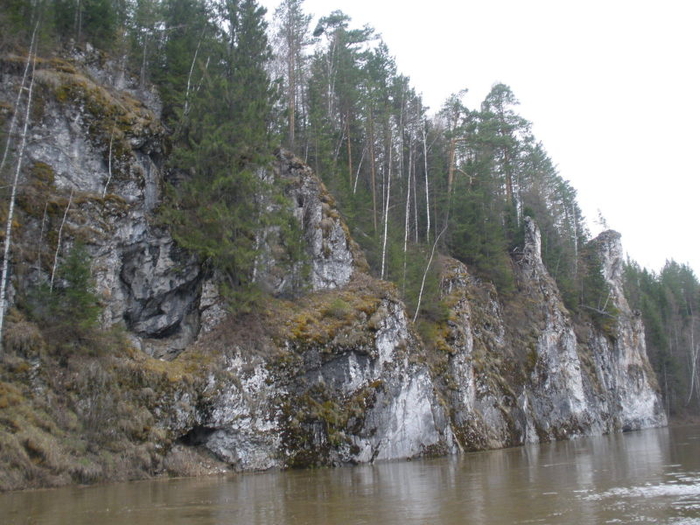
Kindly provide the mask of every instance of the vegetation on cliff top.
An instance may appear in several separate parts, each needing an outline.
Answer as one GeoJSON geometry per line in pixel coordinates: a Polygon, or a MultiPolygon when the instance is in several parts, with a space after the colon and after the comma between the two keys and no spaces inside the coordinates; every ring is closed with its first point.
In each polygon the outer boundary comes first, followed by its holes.
{"type": "MultiPolygon", "coordinates": [[[[406,76],[399,73],[387,47],[371,27],[353,28],[351,18],[338,10],[322,18],[312,35],[302,0],[283,0],[275,13],[273,26],[266,32],[265,11],[252,0],[208,2],[192,0],[124,0],[120,2],[57,2],[36,5],[25,0],[11,0],[1,23],[15,34],[0,46],[21,49],[39,16],[41,42],[61,45],[90,43],[119,58],[115,63],[137,75],[142,86],[155,84],[162,98],[164,123],[172,130],[174,187],[165,215],[180,243],[209,258],[234,287],[248,288],[255,254],[254,228],[271,219],[257,207],[263,187],[255,169],[265,164],[274,144],[283,144],[315,168],[334,196],[376,275],[398,284],[410,308],[417,308],[423,271],[433,244],[440,236],[440,250],[463,261],[506,294],[514,289],[512,262],[522,248],[523,216],[534,215],[542,231],[544,261],[559,285],[568,307],[574,310],[592,294],[582,292],[589,273],[599,269],[580,264],[581,250],[589,239],[573,189],[559,174],[526,120],[516,113],[518,101],[507,85],[496,84],[478,109],[465,107],[461,92],[450,97],[436,115],[431,116],[406,76]],[[226,230],[224,236],[212,232],[226,230]]],[[[437,290],[434,274],[428,287],[437,290]]],[[[435,303],[434,294],[421,305],[435,303]]]]}

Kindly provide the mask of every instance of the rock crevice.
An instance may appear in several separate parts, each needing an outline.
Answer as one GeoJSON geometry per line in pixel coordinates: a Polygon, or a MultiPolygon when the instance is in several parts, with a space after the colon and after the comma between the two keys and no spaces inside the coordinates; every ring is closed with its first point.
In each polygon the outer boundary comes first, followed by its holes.
{"type": "MultiPolygon", "coordinates": [[[[476,279],[460,261],[442,258],[441,297],[450,314],[437,324],[435,341],[421,340],[393,286],[370,277],[367,264],[328,191],[308,166],[284,150],[260,176],[281,186],[300,228],[306,260],[290,264],[277,258],[280,237],[274,229],[259,229],[255,280],[269,295],[268,303],[255,321],[229,316],[213,275],[196,256],[178,247],[166,227],[153,220],[163,186],[163,162],[168,150],[166,131],[158,122],[159,105],[152,95],[141,97],[127,76],[107,81],[89,68],[66,73],[46,66],[39,77],[47,94],[26,155],[28,163],[26,186],[39,188],[55,209],[49,219],[25,208],[18,243],[30,247],[49,220],[54,227],[70,201],[64,243],[84,242],[92,258],[92,271],[103,306],[102,325],[123,325],[135,350],[169,362],[162,365],[174,378],[163,391],[151,391],[143,405],[154,420],[148,425],[159,428],[158,454],[167,454],[174,444],[204,448],[233,468],[244,470],[356,463],[452,453],[666,425],[665,417],[646,354],[643,327],[626,302],[621,283],[622,253],[619,234],[607,231],[595,240],[617,314],[612,335],[573,318],[563,303],[555,283],[542,261],[540,232],[532,219],[525,217],[525,246],[515,266],[517,292],[503,299],[492,285],[476,279]],[[99,118],[99,107],[122,123],[123,130],[99,118]],[[196,377],[188,384],[182,377],[196,377]]],[[[50,269],[30,261],[27,282],[14,281],[16,290],[46,279],[50,269]]],[[[9,99],[18,79],[3,79],[0,101],[9,99]]]]}

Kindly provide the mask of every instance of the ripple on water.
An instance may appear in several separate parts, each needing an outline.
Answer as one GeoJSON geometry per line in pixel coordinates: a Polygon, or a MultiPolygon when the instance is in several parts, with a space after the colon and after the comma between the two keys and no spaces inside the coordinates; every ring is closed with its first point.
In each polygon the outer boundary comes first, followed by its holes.
{"type": "Polygon", "coordinates": [[[585,496],[583,499],[587,501],[599,501],[608,498],[631,498],[642,497],[646,498],[671,497],[682,497],[695,496],[700,497],[700,483],[697,485],[681,485],[668,483],[657,485],[631,487],[627,488],[626,487],[614,488],[602,493],[585,496]]]}
{"type": "MultiPolygon", "coordinates": [[[[608,502],[608,507],[620,509],[634,507],[635,501],[644,501],[647,506],[652,501],[656,501],[659,505],[684,514],[688,513],[697,516],[700,511],[700,473],[681,472],[666,474],[672,478],[666,482],[655,484],[650,483],[628,487],[616,487],[600,493],[583,495],[578,496],[583,501],[608,502]]],[[[671,519],[668,523],[683,525],[700,525],[700,517],[691,517],[684,516],[671,519]]],[[[614,519],[606,523],[615,523],[614,519]]]]}

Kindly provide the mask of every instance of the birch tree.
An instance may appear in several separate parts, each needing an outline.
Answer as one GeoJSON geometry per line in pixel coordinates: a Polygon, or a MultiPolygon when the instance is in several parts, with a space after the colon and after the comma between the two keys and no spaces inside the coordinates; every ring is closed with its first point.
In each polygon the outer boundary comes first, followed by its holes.
{"type": "MultiPolygon", "coordinates": [[[[388,149],[388,168],[386,178],[386,189],[383,224],[383,235],[381,255],[381,270],[380,274],[382,279],[386,279],[386,256],[388,235],[389,217],[389,210],[391,198],[392,165],[393,157],[390,146],[388,149]]],[[[389,137],[389,145],[391,139],[389,137]]]]}
{"type": "MultiPolygon", "coordinates": [[[[309,25],[312,17],[303,12],[303,0],[283,0],[275,12],[277,55],[281,57],[284,64],[282,69],[285,89],[287,120],[288,147],[294,152],[296,146],[297,114],[304,111],[304,106],[301,102],[306,73],[304,48],[309,45],[309,25]]],[[[301,118],[305,124],[305,117],[301,118]]]]}
{"type": "Polygon", "coordinates": [[[425,118],[421,127],[422,133],[422,144],[423,148],[424,170],[425,193],[426,205],[426,242],[430,243],[431,222],[430,201],[429,173],[428,162],[427,133],[426,131],[427,123],[425,118]]]}
{"type": "MultiPolygon", "coordinates": [[[[0,356],[2,356],[3,348],[2,342],[3,338],[4,319],[7,308],[7,287],[8,281],[10,252],[12,241],[12,226],[19,178],[23,162],[27,139],[28,129],[30,120],[36,64],[36,56],[35,43],[36,29],[35,29],[27,58],[27,61],[32,63],[32,68],[30,80],[27,92],[27,98],[24,119],[24,123],[21,135],[20,143],[17,155],[16,167],[12,181],[8,213],[6,222],[3,254],[2,273],[0,279],[0,356]]],[[[21,85],[20,90],[24,90],[24,85],[21,85]]],[[[19,110],[16,106],[15,111],[19,110]]]]}
{"type": "Polygon", "coordinates": [[[14,108],[10,122],[2,158],[0,162],[0,174],[1,174],[5,166],[11,147],[12,138],[15,132],[15,128],[17,123],[17,119],[22,98],[25,91],[25,86],[32,62],[31,58],[35,51],[36,35],[38,28],[38,23],[34,26],[27,58],[23,72],[23,74],[15,101],[14,108]]]}

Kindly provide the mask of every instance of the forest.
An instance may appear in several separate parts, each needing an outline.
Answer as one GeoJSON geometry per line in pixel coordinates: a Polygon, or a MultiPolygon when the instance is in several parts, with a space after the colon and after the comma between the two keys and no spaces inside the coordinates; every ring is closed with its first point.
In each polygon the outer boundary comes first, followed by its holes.
{"type": "MultiPolygon", "coordinates": [[[[518,100],[509,86],[496,83],[478,108],[464,104],[465,91],[451,95],[437,111],[427,109],[408,76],[399,72],[389,49],[370,25],[359,25],[340,10],[325,14],[314,25],[301,0],[282,0],[267,24],[265,10],[252,0],[4,0],[0,16],[0,52],[27,55],[29,49],[40,56],[89,45],[114,58],[124,71],[138,78],[142,90],[156,89],[162,103],[162,119],[169,132],[172,152],[166,160],[170,188],[157,218],[170,226],[178,243],[209,261],[219,272],[233,308],[254,311],[262,293],[256,286],[253,271],[256,247],[251,232],[262,223],[279,225],[288,243],[291,258],[295,257],[295,225],[282,213],[262,209],[255,196],[276,191],[257,175],[278,148],[288,149],[312,167],[333,194],[355,240],[361,245],[374,276],[395,283],[416,323],[430,323],[446,315],[438,297],[437,254],[446,254],[466,263],[473,273],[494,284],[503,298],[514,292],[513,266],[522,252],[524,216],[533,217],[542,232],[542,259],[559,288],[567,308],[574,315],[602,326],[615,320],[616,312],[608,306],[609,293],[574,189],[530,129],[532,124],[518,114],[518,100]]],[[[657,273],[628,260],[625,270],[626,295],[645,322],[647,347],[669,414],[679,416],[697,415],[700,404],[698,369],[699,338],[695,337],[700,306],[700,283],[690,267],[670,261],[657,273]]],[[[11,181],[14,167],[4,162],[1,177],[11,181]]],[[[3,125],[2,145],[9,139],[8,125],[3,125]]]]}

